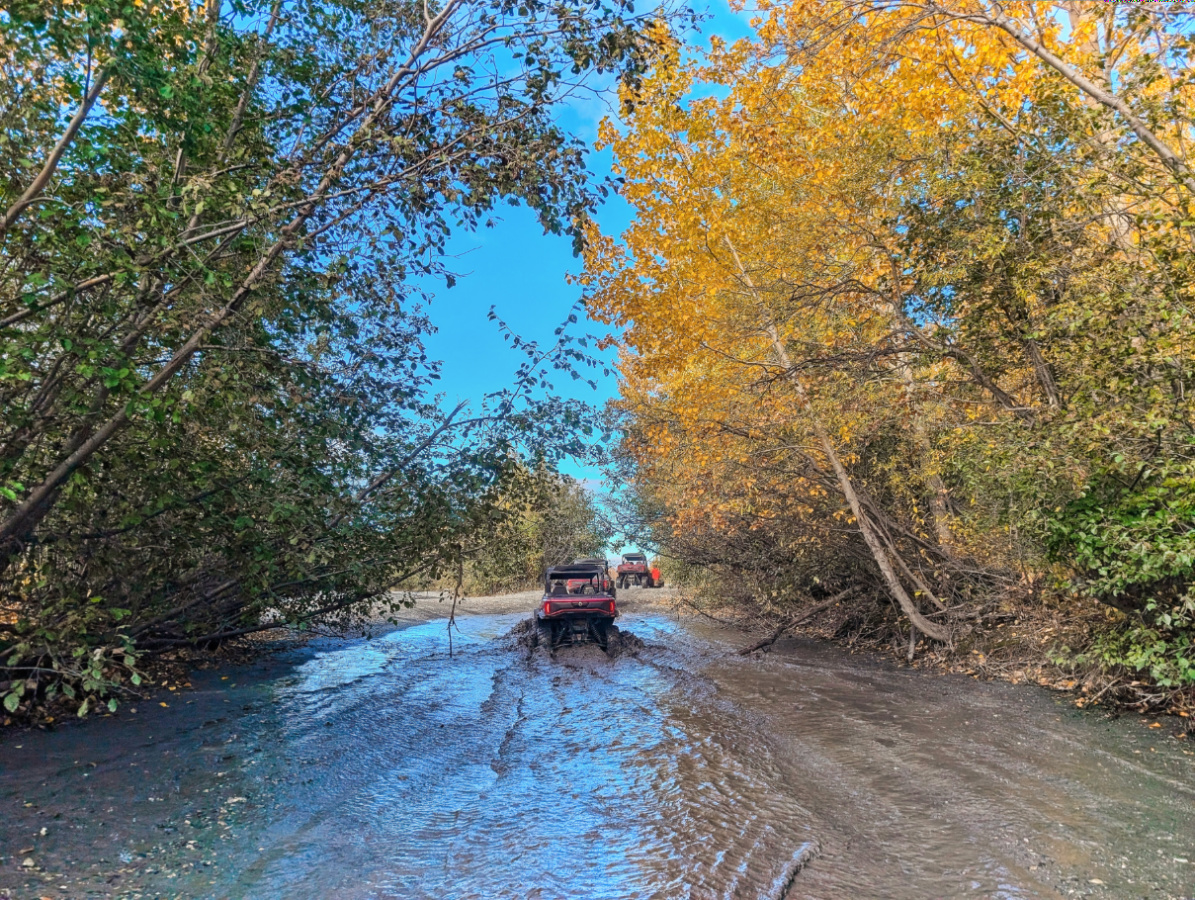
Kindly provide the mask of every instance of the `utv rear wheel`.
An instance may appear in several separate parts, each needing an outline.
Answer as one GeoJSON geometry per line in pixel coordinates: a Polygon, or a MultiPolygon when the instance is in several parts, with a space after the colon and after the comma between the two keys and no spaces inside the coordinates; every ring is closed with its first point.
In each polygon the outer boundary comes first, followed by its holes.
{"type": "Polygon", "coordinates": [[[618,652],[620,636],[620,630],[611,620],[605,624],[603,639],[602,650],[608,655],[618,652]]]}

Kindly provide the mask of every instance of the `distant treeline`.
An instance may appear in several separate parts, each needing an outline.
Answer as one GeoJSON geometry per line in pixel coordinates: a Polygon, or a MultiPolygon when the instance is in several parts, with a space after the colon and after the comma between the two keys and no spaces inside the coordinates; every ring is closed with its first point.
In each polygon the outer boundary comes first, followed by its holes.
{"type": "Polygon", "coordinates": [[[566,564],[585,557],[605,558],[612,534],[609,524],[586,489],[573,479],[546,468],[518,468],[504,483],[497,505],[503,514],[490,532],[479,536],[472,547],[465,548],[457,568],[436,580],[432,585],[444,591],[476,596],[524,591],[542,587],[545,570],[550,566],[566,564]]]}

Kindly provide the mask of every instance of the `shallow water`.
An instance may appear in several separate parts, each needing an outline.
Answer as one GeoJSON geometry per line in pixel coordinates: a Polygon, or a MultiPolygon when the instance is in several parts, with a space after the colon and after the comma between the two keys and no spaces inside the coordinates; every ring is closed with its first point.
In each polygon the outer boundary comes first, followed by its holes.
{"type": "Polygon", "coordinates": [[[318,644],[260,667],[196,676],[196,689],[164,709],[144,704],[137,717],[5,738],[0,755],[0,891],[19,897],[129,896],[263,898],[612,898],[890,898],[1187,897],[1195,892],[1195,756],[1136,718],[1112,722],[1070,710],[1038,690],[928,676],[854,658],[820,645],[790,643],[764,659],[742,659],[729,652],[743,636],[658,614],[640,614],[619,621],[648,644],[640,653],[609,661],[594,648],[530,654],[507,635],[523,615],[462,618],[450,655],[443,621],[417,625],[368,640],[318,644]],[[27,849],[37,869],[19,868],[27,849]]]}

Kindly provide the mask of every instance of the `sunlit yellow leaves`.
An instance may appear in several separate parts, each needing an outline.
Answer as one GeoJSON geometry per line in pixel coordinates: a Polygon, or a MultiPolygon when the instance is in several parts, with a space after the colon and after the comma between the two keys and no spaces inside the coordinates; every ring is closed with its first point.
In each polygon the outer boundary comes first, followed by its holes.
{"type": "MultiPolygon", "coordinates": [[[[962,459],[989,479],[1009,467],[1009,432],[989,429],[1026,426],[1013,410],[1051,409],[1030,351],[1041,320],[1061,323],[1053,350],[1066,365],[1073,391],[1103,389],[1123,395],[1131,379],[1107,381],[1108,355],[1079,349],[1083,336],[1113,328],[1119,313],[1069,298],[1103,298],[1101,260],[1175,227],[1184,200],[1174,181],[1128,130],[1007,32],[978,16],[997,8],[983,0],[883,3],[796,0],[760,5],[751,40],[711,40],[705,52],[687,51],[659,35],[660,63],[635,91],[627,120],[603,122],[599,140],[611,149],[636,219],[618,238],[590,230],[584,280],[592,313],[625,331],[619,355],[626,453],[641,487],[657,499],[675,527],[768,530],[777,519],[800,520],[783,538],[796,544],[843,528],[851,519],[832,483],[811,422],[822,421],[841,458],[919,534],[933,537],[935,484],[962,459]],[[1059,208],[1085,224],[1064,278],[1027,253],[1015,278],[995,278],[1020,235],[1002,210],[946,250],[909,236],[908,210],[935,212],[928,197],[958,156],[983,155],[994,131],[1020,146],[1020,161],[1042,153],[1035,117],[1046,108],[1066,110],[1075,180],[1117,178],[1119,160],[1086,169],[1083,161],[1109,151],[1125,154],[1123,169],[1146,186],[1130,200],[1135,227],[1125,224],[1128,202],[1105,190],[1096,210],[1059,208]],[[772,321],[809,397],[799,398],[764,329],[772,321]],[[956,347],[977,347],[997,363],[999,386],[958,352],[956,347]],[[952,296],[951,317],[937,319],[917,303],[934,293],[952,296]],[[1014,315],[1025,325],[995,341],[988,317],[1014,315]],[[995,273],[964,296],[957,288],[978,271],[995,273]]],[[[1152,69],[1144,30],[1098,4],[1004,3],[996,10],[1068,66],[1132,95],[1165,139],[1183,144],[1194,88],[1152,69]]],[[[1195,351],[1188,331],[1160,328],[1130,347],[1133,356],[1172,366],[1195,351]]],[[[1006,521],[990,530],[956,521],[954,551],[993,556],[1012,538],[1006,521]]],[[[1095,456],[1116,433],[1119,413],[1095,405],[1076,446],[1095,456]]],[[[1002,501],[963,494],[955,509],[994,510],[1002,501]]],[[[1072,465],[1051,478],[1081,484],[1087,468],[1072,465]]],[[[1148,402],[1162,407],[1167,390],[1156,388],[1148,402]]]]}

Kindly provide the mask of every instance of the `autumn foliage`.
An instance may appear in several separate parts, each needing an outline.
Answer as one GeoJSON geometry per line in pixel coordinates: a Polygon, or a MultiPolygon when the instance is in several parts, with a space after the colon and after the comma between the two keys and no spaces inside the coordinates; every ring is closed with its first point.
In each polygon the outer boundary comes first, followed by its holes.
{"type": "Polygon", "coordinates": [[[769,3],[756,15],[752,39],[688,48],[660,28],[658,64],[638,90],[623,92],[624,116],[603,126],[636,219],[620,236],[590,231],[585,279],[591,310],[621,329],[623,456],[643,529],[700,585],[784,612],[838,595],[872,599],[844,628],[884,627],[911,654],[920,633],[947,647],[961,647],[992,618],[1048,606],[1084,620],[1083,646],[1051,648],[1055,656],[1150,678],[1169,697],[1195,682],[1192,512],[1195,502],[1189,374],[1192,345],[1191,203],[1195,186],[1184,150],[1192,137],[1191,14],[1178,4],[911,2],[769,3]]]}

